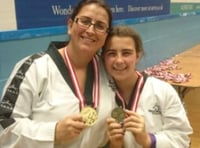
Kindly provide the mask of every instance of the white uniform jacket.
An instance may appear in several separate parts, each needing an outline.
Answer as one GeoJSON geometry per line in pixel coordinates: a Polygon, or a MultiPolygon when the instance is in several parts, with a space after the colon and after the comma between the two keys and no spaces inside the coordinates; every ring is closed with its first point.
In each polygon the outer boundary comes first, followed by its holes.
{"type": "Polygon", "coordinates": [[[65,45],[61,42],[57,47],[53,44],[50,45],[49,49],[45,52],[40,53],[26,58],[17,63],[7,82],[3,91],[2,100],[0,104],[0,147],[3,148],[58,148],[95,148],[100,147],[105,144],[106,124],[106,118],[110,116],[112,110],[115,105],[114,94],[109,85],[102,63],[98,60],[100,72],[100,101],[97,109],[98,115],[98,121],[91,127],[86,128],[79,137],[76,138],[64,145],[54,145],[55,127],[56,123],[67,115],[80,114],[79,101],[68,84],[67,79],[68,75],[66,66],[62,58],[58,52],[57,48],[61,48],[65,45]]]}
{"type": "MultiPolygon", "coordinates": [[[[192,129],[188,120],[187,115],[180,99],[177,93],[173,87],[169,84],[161,80],[157,79],[153,77],[147,77],[147,78],[140,96],[136,112],[143,116],[145,120],[146,131],[155,135],[156,141],[156,148],[188,148],[190,144],[190,140],[188,135],[192,133],[192,129]]],[[[136,143],[134,138],[130,132],[125,132],[125,148],[143,148],[136,143]]]]}

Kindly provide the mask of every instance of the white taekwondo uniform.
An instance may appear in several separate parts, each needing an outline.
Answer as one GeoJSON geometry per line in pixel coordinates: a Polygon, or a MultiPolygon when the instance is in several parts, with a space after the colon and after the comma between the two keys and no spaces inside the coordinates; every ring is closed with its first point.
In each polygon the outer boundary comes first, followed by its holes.
{"type": "MultiPolygon", "coordinates": [[[[183,106],[181,100],[178,95],[174,88],[168,83],[153,77],[148,76],[144,84],[143,89],[141,93],[139,98],[137,107],[136,112],[144,117],[145,123],[146,131],[155,135],[156,141],[156,148],[188,148],[190,144],[189,134],[192,134],[192,129],[188,120],[187,115],[183,106]]],[[[143,148],[136,143],[134,137],[130,132],[126,132],[125,137],[124,148],[143,148]]]]}
{"type": "Polygon", "coordinates": [[[67,79],[68,75],[66,66],[61,56],[58,52],[57,48],[61,48],[64,44],[59,43],[60,47],[56,47],[55,44],[51,44],[48,50],[45,52],[28,57],[17,63],[7,82],[3,91],[2,100],[0,104],[0,147],[3,148],[58,148],[94,148],[101,147],[106,141],[105,137],[106,131],[106,118],[110,116],[112,110],[115,105],[114,93],[110,87],[102,64],[98,58],[100,77],[100,93],[99,104],[97,108],[98,116],[97,122],[91,127],[86,128],[78,137],[70,141],[66,144],[60,145],[54,145],[55,127],[57,122],[66,116],[80,113],[80,103],[76,96],[68,84],[67,79]]]}

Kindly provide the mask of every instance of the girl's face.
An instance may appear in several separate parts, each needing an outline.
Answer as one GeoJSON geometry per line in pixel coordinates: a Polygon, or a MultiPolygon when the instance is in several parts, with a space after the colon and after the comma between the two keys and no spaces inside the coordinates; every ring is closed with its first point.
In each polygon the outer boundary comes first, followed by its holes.
{"type": "Polygon", "coordinates": [[[139,53],[136,53],[135,44],[134,40],[130,37],[122,37],[114,36],[109,39],[105,46],[105,49],[103,55],[104,62],[107,72],[113,77],[115,81],[123,81],[125,80],[130,81],[134,75],[135,71],[135,67],[138,61],[139,61],[140,55],[139,53]]]}
{"type": "Polygon", "coordinates": [[[101,32],[97,31],[102,27],[107,29],[109,25],[109,18],[107,13],[105,9],[95,4],[89,4],[91,5],[84,6],[76,16],[74,22],[73,20],[69,20],[68,25],[68,34],[70,35],[71,41],[70,39],[71,44],[71,48],[73,48],[73,50],[78,50],[82,52],[84,54],[89,54],[94,55],[103,45],[105,41],[107,34],[107,32],[101,32]],[[90,24],[88,28],[86,24],[90,24]]]}

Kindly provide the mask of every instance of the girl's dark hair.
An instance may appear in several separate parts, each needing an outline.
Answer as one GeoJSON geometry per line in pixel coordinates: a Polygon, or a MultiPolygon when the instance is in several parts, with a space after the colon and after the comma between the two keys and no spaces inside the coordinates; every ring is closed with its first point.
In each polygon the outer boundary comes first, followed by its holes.
{"type": "Polygon", "coordinates": [[[95,4],[105,9],[108,15],[109,19],[109,29],[112,28],[112,12],[110,8],[105,2],[104,0],[83,0],[79,1],[78,5],[75,7],[70,17],[70,19],[74,20],[75,18],[83,7],[90,4],[95,4]]]}
{"type": "Polygon", "coordinates": [[[102,49],[103,51],[104,52],[107,41],[111,38],[115,36],[120,37],[131,37],[135,43],[136,48],[136,52],[139,53],[140,53],[144,54],[144,50],[142,40],[140,36],[134,29],[129,26],[123,25],[118,25],[120,26],[116,26],[112,28],[112,29],[109,33],[106,40],[104,45],[102,49]]]}

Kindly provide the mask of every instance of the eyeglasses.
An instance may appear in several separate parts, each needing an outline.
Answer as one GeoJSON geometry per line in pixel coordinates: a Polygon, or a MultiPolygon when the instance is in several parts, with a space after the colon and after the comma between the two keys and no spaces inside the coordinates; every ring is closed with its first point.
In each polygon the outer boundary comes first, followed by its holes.
{"type": "Polygon", "coordinates": [[[96,31],[100,33],[107,33],[109,30],[106,24],[100,21],[95,22],[97,23],[92,23],[92,19],[88,17],[82,17],[84,16],[77,18],[76,17],[75,21],[80,27],[84,29],[88,29],[91,25],[93,25],[95,30],[96,31]]]}

